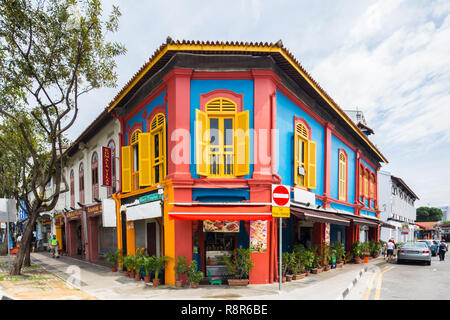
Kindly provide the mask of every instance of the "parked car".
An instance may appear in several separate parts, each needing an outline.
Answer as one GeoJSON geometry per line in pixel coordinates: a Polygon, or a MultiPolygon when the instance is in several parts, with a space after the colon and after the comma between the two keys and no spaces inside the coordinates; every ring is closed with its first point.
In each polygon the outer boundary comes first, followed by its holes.
{"type": "Polygon", "coordinates": [[[427,265],[431,265],[431,250],[426,242],[422,241],[418,241],[416,242],[408,242],[403,244],[398,248],[397,253],[397,263],[401,263],[407,261],[424,261],[427,265]]]}
{"type": "Polygon", "coordinates": [[[432,256],[436,256],[437,254],[438,248],[433,241],[434,240],[430,240],[422,239],[423,240],[418,240],[418,242],[425,242],[430,249],[431,250],[431,254],[432,256]]]}

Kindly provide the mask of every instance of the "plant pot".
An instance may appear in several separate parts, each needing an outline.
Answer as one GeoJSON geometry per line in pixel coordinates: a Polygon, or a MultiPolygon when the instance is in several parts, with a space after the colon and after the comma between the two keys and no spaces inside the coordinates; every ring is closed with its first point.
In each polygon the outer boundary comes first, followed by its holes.
{"type": "Polygon", "coordinates": [[[160,281],[159,279],[153,279],[153,286],[155,286],[155,287],[159,285],[160,281]]]}
{"type": "Polygon", "coordinates": [[[336,264],[336,268],[342,268],[343,266],[343,262],[340,262],[336,264]]]}
{"type": "Polygon", "coordinates": [[[324,271],[329,271],[331,269],[331,265],[328,265],[324,266],[324,271]]]}
{"type": "Polygon", "coordinates": [[[142,280],[141,279],[141,277],[139,273],[138,272],[135,276],[135,280],[138,281],[142,280]]]}
{"type": "Polygon", "coordinates": [[[249,283],[249,279],[228,279],[228,285],[231,286],[247,286],[249,283]]]}
{"type": "Polygon", "coordinates": [[[133,271],[129,273],[129,277],[131,278],[135,278],[135,272],[133,271]]]}
{"type": "Polygon", "coordinates": [[[126,271],[125,274],[125,276],[129,277],[129,271],[126,271]]]}
{"type": "Polygon", "coordinates": [[[112,272],[117,272],[117,267],[112,267],[112,272]]]}
{"type": "Polygon", "coordinates": [[[192,283],[191,286],[193,288],[198,288],[199,284],[197,283],[192,283]]]}
{"type": "Polygon", "coordinates": [[[313,268],[311,271],[311,273],[316,274],[318,274],[322,272],[324,270],[321,268],[313,268]]]}
{"type": "Polygon", "coordinates": [[[176,287],[183,287],[183,280],[176,280],[175,283],[176,287]]]}
{"type": "Polygon", "coordinates": [[[358,257],[356,257],[355,256],[354,261],[356,264],[361,264],[362,263],[362,259],[358,257]]]}
{"type": "Polygon", "coordinates": [[[298,280],[303,279],[306,275],[306,273],[302,273],[304,274],[300,274],[294,275],[293,280],[298,280]]]}
{"type": "Polygon", "coordinates": [[[364,263],[368,263],[369,262],[369,258],[370,257],[366,256],[364,258],[364,263]]]}
{"type": "Polygon", "coordinates": [[[305,272],[305,276],[309,276],[310,272],[310,271],[308,268],[305,272]]]}
{"type": "Polygon", "coordinates": [[[292,282],[293,275],[286,275],[286,281],[290,282],[291,280],[292,282]]]}
{"type": "Polygon", "coordinates": [[[146,283],[150,283],[150,279],[151,281],[150,276],[145,276],[144,279],[145,284],[146,283]]]}
{"type": "Polygon", "coordinates": [[[282,279],[282,283],[285,283],[286,281],[286,276],[283,276],[282,279]]]}

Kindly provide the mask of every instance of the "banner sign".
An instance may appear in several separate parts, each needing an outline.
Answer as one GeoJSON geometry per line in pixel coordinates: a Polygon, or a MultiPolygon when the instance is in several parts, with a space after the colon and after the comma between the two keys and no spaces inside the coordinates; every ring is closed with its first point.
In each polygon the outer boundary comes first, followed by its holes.
{"type": "Polygon", "coordinates": [[[267,221],[263,221],[257,220],[259,221],[250,221],[250,248],[252,252],[264,253],[267,252],[267,221]]]}
{"type": "Polygon", "coordinates": [[[19,221],[22,221],[27,219],[27,214],[25,209],[26,207],[25,202],[24,200],[20,200],[20,204],[18,208],[18,217],[19,221]]]}
{"type": "Polygon", "coordinates": [[[102,214],[102,204],[98,204],[98,205],[91,206],[86,208],[87,216],[91,217],[92,216],[96,216],[102,214]]]}
{"type": "Polygon", "coordinates": [[[111,148],[103,147],[102,148],[102,165],[103,171],[102,169],[103,175],[103,177],[102,186],[112,187],[112,165],[111,152],[111,148]]]}
{"type": "Polygon", "coordinates": [[[205,220],[203,224],[203,231],[206,232],[239,232],[239,221],[228,221],[214,220],[216,221],[205,220]]]}
{"type": "Polygon", "coordinates": [[[80,219],[83,212],[84,211],[80,209],[78,210],[77,210],[65,213],[65,215],[68,220],[75,219],[80,219]]]}

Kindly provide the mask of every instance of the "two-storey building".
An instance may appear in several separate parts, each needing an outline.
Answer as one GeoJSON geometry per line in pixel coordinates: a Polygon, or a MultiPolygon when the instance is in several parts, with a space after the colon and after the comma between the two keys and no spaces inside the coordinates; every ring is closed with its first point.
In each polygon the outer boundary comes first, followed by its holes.
{"type": "MultiPolygon", "coordinates": [[[[221,259],[235,248],[250,248],[255,265],[250,274],[250,283],[271,283],[277,280],[277,257],[278,221],[271,216],[271,192],[273,184],[289,185],[292,193],[291,217],[283,222],[283,251],[290,250],[297,244],[321,244],[327,241],[342,241],[348,248],[363,235],[368,239],[378,239],[380,222],[378,218],[377,175],[381,162],[388,162],[370,140],[281,44],[243,43],[175,42],[169,39],[133,77],[109,104],[108,109],[120,122],[121,189],[115,195],[118,225],[118,246],[127,254],[134,254],[137,248],[145,248],[149,254],[166,255],[174,259],[180,255],[197,260],[202,271],[220,275],[226,273],[221,259]]],[[[165,271],[165,283],[174,283],[173,259],[165,271]]]]}

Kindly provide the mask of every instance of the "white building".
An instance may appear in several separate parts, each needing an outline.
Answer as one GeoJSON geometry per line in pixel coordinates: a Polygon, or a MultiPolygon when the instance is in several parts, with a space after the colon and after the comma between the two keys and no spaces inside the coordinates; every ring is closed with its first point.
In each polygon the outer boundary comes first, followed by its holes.
{"type": "Polygon", "coordinates": [[[443,213],[443,217],[441,221],[449,221],[449,219],[448,215],[450,206],[443,206],[441,207],[436,207],[440,209],[441,209],[443,213]]]}
{"type": "Polygon", "coordinates": [[[387,241],[392,237],[397,242],[413,241],[415,237],[415,227],[414,223],[416,218],[416,210],[414,206],[415,200],[419,199],[418,197],[401,178],[396,177],[385,171],[379,171],[378,176],[378,189],[380,218],[383,222],[380,234],[380,240],[387,241]]]}

